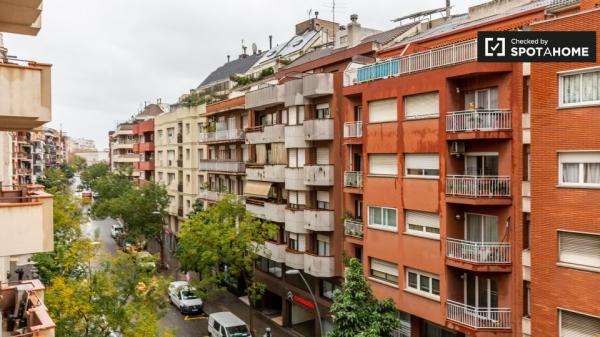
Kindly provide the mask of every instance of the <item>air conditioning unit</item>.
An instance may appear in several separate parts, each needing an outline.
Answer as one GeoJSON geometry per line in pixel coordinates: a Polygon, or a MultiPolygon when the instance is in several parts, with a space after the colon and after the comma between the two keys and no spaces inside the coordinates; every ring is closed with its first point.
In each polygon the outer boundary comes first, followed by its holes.
{"type": "Polygon", "coordinates": [[[465,153],[465,142],[459,141],[452,141],[450,145],[450,154],[455,156],[458,157],[465,153]]]}

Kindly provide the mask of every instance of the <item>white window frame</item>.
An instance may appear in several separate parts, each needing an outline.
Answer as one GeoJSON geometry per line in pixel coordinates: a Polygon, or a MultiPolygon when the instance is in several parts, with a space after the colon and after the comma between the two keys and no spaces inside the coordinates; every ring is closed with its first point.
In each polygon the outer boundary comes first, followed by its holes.
{"type": "Polygon", "coordinates": [[[422,237],[432,239],[440,240],[440,230],[439,215],[438,213],[410,210],[406,209],[404,210],[405,226],[405,234],[408,234],[422,237]],[[438,219],[437,227],[430,226],[425,224],[409,223],[407,219],[408,212],[420,213],[424,213],[435,214],[438,219]],[[422,227],[422,230],[413,229],[409,228],[410,224],[422,227]],[[433,228],[437,229],[438,233],[432,233],[426,230],[429,228],[433,228]]]}
{"type": "Polygon", "coordinates": [[[381,230],[397,232],[398,230],[398,212],[396,208],[377,206],[368,206],[367,213],[367,219],[368,217],[367,223],[369,228],[377,229],[381,230]],[[371,223],[371,219],[370,210],[372,208],[377,208],[381,209],[382,213],[382,216],[383,224],[377,224],[371,223]],[[391,226],[386,224],[385,223],[387,220],[387,216],[385,215],[385,211],[389,211],[392,210],[397,213],[396,214],[395,218],[396,222],[395,226],[391,226]]]}
{"type": "Polygon", "coordinates": [[[432,179],[439,179],[439,174],[440,170],[439,163],[439,153],[405,153],[403,157],[404,157],[404,176],[409,178],[432,179]],[[425,170],[430,170],[427,168],[416,168],[423,174],[409,174],[408,171],[408,166],[406,162],[407,157],[411,157],[412,156],[436,156],[438,165],[437,168],[438,174],[436,175],[431,175],[425,174],[425,170]]]}
{"type": "Polygon", "coordinates": [[[440,280],[439,275],[434,274],[410,268],[406,268],[405,277],[405,285],[404,290],[411,293],[431,299],[438,301],[440,301],[441,288],[441,284],[440,280]],[[421,290],[421,276],[429,278],[429,292],[421,290]],[[409,286],[409,273],[417,274],[417,283],[416,288],[409,286]],[[433,294],[433,279],[438,279],[438,290],[440,294],[433,294]]]}
{"type": "Polygon", "coordinates": [[[369,279],[374,281],[380,283],[396,287],[398,287],[400,280],[400,273],[398,269],[399,265],[396,263],[373,257],[369,257],[368,261],[369,263],[369,279]],[[389,268],[395,267],[395,274],[386,272],[381,270],[373,269],[373,259],[384,265],[387,264],[389,268]],[[396,281],[391,280],[386,277],[382,277],[376,276],[373,273],[374,270],[387,276],[391,276],[396,278],[396,281]]]}
{"type": "Polygon", "coordinates": [[[600,163],[600,150],[596,151],[564,151],[558,152],[557,160],[558,162],[558,186],[563,187],[593,188],[600,188],[600,184],[588,183],[584,183],[585,171],[585,164],[593,162],[581,161],[577,162],[573,161],[569,161],[565,158],[566,159],[561,159],[561,155],[567,156],[571,155],[575,155],[579,154],[583,156],[588,155],[594,155],[598,157],[598,163],[600,163]],[[563,182],[563,163],[579,164],[578,169],[579,169],[578,176],[578,183],[563,182]]]}
{"type": "Polygon", "coordinates": [[[600,66],[596,66],[592,67],[566,71],[558,72],[558,107],[570,107],[585,106],[600,105],[600,100],[592,101],[581,101],[583,98],[582,92],[583,94],[583,74],[593,72],[600,72],[600,66]],[[579,85],[580,95],[580,101],[573,103],[564,103],[563,98],[564,100],[563,90],[564,84],[563,82],[565,77],[570,76],[574,76],[579,75],[580,87],[579,85]]]}
{"type": "Polygon", "coordinates": [[[584,264],[576,264],[572,262],[564,261],[561,260],[561,241],[560,237],[561,233],[564,234],[585,235],[594,236],[600,241],[600,233],[581,232],[575,231],[561,230],[557,230],[557,238],[558,256],[557,254],[558,260],[557,265],[561,266],[575,269],[579,269],[596,272],[600,272],[600,267],[584,264]]]}

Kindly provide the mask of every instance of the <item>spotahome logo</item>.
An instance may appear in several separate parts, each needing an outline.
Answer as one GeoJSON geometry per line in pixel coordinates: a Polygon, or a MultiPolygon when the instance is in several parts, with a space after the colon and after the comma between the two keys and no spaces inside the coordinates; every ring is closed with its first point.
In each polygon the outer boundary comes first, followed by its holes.
{"type": "Polygon", "coordinates": [[[538,32],[510,31],[508,32],[478,32],[477,43],[477,54],[479,62],[596,62],[596,31],[538,32]]]}

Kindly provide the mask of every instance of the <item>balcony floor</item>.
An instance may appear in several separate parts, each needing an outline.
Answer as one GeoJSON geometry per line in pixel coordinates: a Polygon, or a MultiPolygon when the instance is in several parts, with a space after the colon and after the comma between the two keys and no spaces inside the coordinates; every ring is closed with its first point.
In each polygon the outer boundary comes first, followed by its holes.
{"type": "Polygon", "coordinates": [[[512,139],[512,130],[503,130],[499,131],[460,131],[456,132],[446,131],[446,139],[452,141],[466,140],[483,139],[512,139]]]}
{"type": "Polygon", "coordinates": [[[491,206],[498,205],[502,206],[505,205],[512,205],[512,197],[470,197],[464,196],[450,195],[446,194],[446,202],[453,204],[459,204],[472,205],[476,206],[483,205],[481,206],[487,205],[491,206]]]}
{"type": "Polygon", "coordinates": [[[449,257],[445,257],[446,265],[453,267],[471,271],[476,272],[512,272],[512,263],[477,263],[449,257]]]}

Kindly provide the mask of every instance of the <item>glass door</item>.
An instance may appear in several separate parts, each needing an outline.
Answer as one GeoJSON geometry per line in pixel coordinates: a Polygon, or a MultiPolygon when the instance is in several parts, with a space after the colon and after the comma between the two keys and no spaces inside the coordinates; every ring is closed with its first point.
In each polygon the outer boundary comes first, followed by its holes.
{"type": "Polygon", "coordinates": [[[478,315],[485,315],[487,309],[497,308],[498,306],[498,289],[496,281],[492,279],[478,276],[470,273],[465,273],[464,278],[465,304],[475,308],[478,315]]]}
{"type": "Polygon", "coordinates": [[[465,157],[465,174],[475,176],[498,176],[498,155],[473,155],[467,154],[465,157]]]}
{"type": "Polygon", "coordinates": [[[493,216],[478,214],[467,213],[465,223],[465,232],[464,236],[466,241],[475,242],[498,242],[498,217],[493,216]]]}

